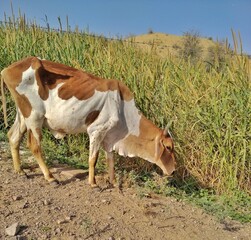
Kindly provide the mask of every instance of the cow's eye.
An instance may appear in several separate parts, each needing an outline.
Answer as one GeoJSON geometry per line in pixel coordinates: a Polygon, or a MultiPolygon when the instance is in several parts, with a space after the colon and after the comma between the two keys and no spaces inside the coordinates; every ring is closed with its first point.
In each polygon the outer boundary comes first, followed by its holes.
{"type": "Polygon", "coordinates": [[[172,151],[172,148],[170,146],[166,146],[166,148],[168,151],[172,151]]]}

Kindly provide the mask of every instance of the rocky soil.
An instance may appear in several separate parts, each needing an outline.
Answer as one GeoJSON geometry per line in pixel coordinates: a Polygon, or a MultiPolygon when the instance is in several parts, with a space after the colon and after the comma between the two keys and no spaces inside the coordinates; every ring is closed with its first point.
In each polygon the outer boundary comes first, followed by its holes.
{"type": "Polygon", "coordinates": [[[203,210],[171,197],[164,197],[153,194],[141,195],[136,188],[108,188],[106,182],[106,176],[99,176],[97,180],[100,188],[92,189],[87,183],[87,171],[70,169],[66,166],[58,166],[53,168],[54,175],[61,183],[57,186],[50,185],[46,182],[38,168],[30,168],[25,170],[29,178],[22,177],[13,173],[12,163],[4,143],[0,143],[0,239],[53,239],[57,240],[94,239],[105,239],[109,240],[126,239],[162,240],[191,239],[215,239],[235,239],[246,240],[251,239],[251,224],[244,225],[230,219],[220,223],[217,219],[207,214],[203,210]]]}

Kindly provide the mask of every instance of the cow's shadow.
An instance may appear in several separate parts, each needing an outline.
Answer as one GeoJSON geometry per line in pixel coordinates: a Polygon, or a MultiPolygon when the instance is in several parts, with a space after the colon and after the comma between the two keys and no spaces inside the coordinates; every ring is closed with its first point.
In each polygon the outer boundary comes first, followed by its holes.
{"type": "MultiPolygon", "coordinates": [[[[65,185],[77,181],[82,181],[87,179],[89,173],[88,170],[78,169],[63,165],[64,166],[60,165],[61,166],[51,166],[50,170],[55,178],[57,180],[54,182],[49,184],[56,186],[65,185]]],[[[22,168],[25,174],[20,177],[24,177],[28,179],[33,179],[33,180],[37,179],[41,179],[46,182],[46,181],[43,174],[38,166],[39,165],[33,164],[35,165],[26,166],[22,168]]]]}

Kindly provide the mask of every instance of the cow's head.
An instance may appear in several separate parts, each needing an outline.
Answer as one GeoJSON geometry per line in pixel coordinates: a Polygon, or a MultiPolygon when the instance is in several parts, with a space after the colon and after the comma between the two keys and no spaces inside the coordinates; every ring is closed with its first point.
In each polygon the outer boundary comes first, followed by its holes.
{"type": "Polygon", "coordinates": [[[170,176],[175,170],[176,163],[174,155],[174,146],[172,138],[170,133],[169,133],[168,129],[166,129],[160,133],[155,139],[155,162],[162,170],[165,175],[169,175],[170,176]]]}

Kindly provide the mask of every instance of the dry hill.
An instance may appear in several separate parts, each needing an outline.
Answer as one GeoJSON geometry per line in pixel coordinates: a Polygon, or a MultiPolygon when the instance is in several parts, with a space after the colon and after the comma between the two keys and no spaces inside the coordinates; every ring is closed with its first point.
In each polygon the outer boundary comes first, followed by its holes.
{"type": "MultiPolygon", "coordinates": [[[[158,33],[148,33],[150,34],[145,34],[131,37],[127,39],[134,41],[141,48],[148,51],[154,50],[160,56],[164,58],[170,55],[170,54],[176,56],[177,56],[179,50],[182,45],[183,36],[179,36],[170,34],[158,33]]],[[[200,38],[200,44],[203,50],[202,55],[203,58],[206,58],[208,52],[208,48],[214,46],[215,42],[206,38],[200,38]]]]}

